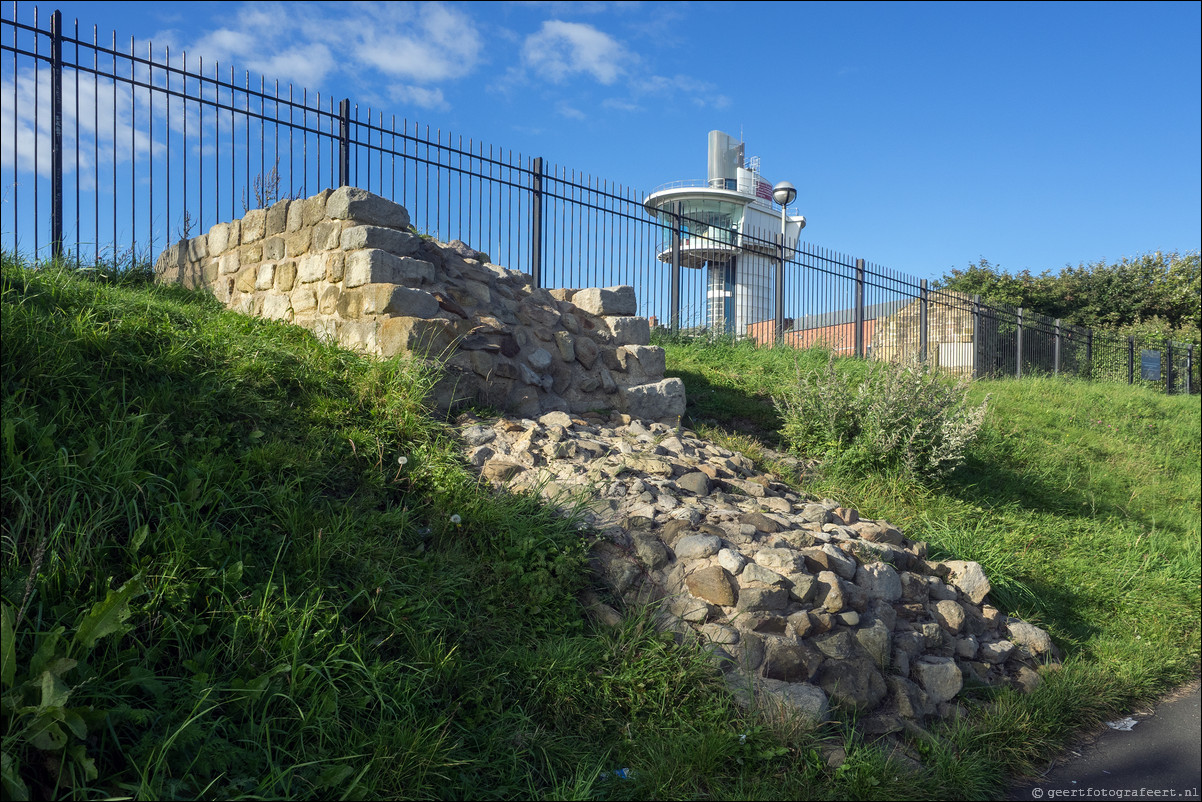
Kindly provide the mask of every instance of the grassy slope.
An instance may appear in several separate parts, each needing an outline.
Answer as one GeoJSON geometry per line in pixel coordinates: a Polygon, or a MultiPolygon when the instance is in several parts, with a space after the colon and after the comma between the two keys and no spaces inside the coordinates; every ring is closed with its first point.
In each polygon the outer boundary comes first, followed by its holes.
{"type": "MultiPolygon", "coordinates": [[[[840,499],[872,517],[884,517],[902,526],[911,537],[930,541],[936,552],[977,560],[986,566],[995,586],[994,597],[1014,613],[1045,625],[1068,654],[1064,669],[1032,698],[1014,701],[1015,711],[985,725],[1009,733],[1015,720],[1027,723],[1029,739],[1016,732],[994,742],[1017,759],[1028,746],[1053,745],[1074,729],[1089,725],[1123,706],[1151,697],[1197,673],[1199,663],[1200,499],[1200,411],[1197,397],[1169,396],[1145,388],[1044,378],[979,382],[970,388],[970,399],[990,398],[988,424],[965,465],[943,483],[925,486],[896,475],[825,476],[819,471],[804,482],[807,491],[840,499]]],[[[769,401],[771,394],[802,371],[825,365],[826,355],[726,345],[702,348],[686,342],[667,342],[669,371],[684,378],[699,427],[737,443],[758,440],[779,448],[779,419],[769,401]]],[[[863,370],[852,362],[844,370],[863,370]]]]}
{"type": "MultiPolygon", "coordinates": [[[[813,734],[733,707],[703,659],[656,636],[636,618],[622,631],[594,631],[575,602],[584,554],[577,531],[527,498],[494,497],[476,486],[446,432],[420,405],[425,376],[404,363],[374,363],[328,347],[292,327],[234,316],[197,295],[29,268],[5,256],[2,288],[2,534],[4,776],[40,796],[287,797],[917,798],[982,796],[1079,725],[1166,686],[1197,665],[1198,409],[1152,394],[1130,396],[1145,420],[1110,438],[1114,406],[1080,398],[1094,417],[1067,422],[1084,440],[1036,462],[1019,434],[991,439],[961,483],[932,491],[880,476],[810,485],[981,558],[1007,571],[1018,607],[1044,621],[1070,650],[1069,667],[1032,698],[1005,693],[973,725],[952,727],[935,742],[910,745],[928,764],[918,769],[862,742],[838,721],[813,734]],[[820,757],[833,742],[848,754],[838,769],[820,757]],[[1143,454],[1120,444],[1140,441],[1149,429],[1158,445],[1143,454]],[[635,780],[605,780],[601,771],[629,766],[635,780]],[[1005,492],[972,488],[1005,477],[1005,492]],[[1121,471],[1084,468],[1126,459],[1121,471]],[[1003,536],[1014,545],[986,547],[1003,536]]],[[[716,435],[737,425],[770,440],[773,414],[758,395],[793,374],[794,357],[750,348],[699,354],[673,345],[668,364],[687,377],[695,416],[717,420],[716,435]]],[[[1015,385],[1015,417],[1032,405],[1016,393],[1046,398],[1059,384],[1015,385]]]]}

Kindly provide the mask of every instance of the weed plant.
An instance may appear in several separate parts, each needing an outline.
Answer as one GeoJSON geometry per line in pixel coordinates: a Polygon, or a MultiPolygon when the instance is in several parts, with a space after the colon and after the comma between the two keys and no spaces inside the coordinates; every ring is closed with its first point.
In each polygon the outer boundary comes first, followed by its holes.
{"type": "Polygon", "coordinates": [[[987,401],[973,407],[966,403],[967,381],[950,382],[943,376],[919,366],[872,362],[862,376],[853,378],[837,370],[833,354],[822,368],[799,369],[797,379],[772,398],[783,422],[781,434],[790,447],[800,453],[820,460],[831,470],[856,474],[869,470],[898,470],[914,478],[937,477],[951,472],[963,462],[966,452],[984,423],[987,401]]]}

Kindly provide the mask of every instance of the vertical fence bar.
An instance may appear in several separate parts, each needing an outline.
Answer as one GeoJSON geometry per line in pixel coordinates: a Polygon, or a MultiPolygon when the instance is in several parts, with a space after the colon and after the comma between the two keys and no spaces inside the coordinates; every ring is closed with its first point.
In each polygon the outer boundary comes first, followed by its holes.
{"type": "Polygon", "coordinates": [[[1193,372],[1193,346],[1189,345],[1186,351],[1186,370],[1185,391],[1187,395],[1192,395],[1194,389],[1192,380],[1193,372]]]}
{"type": "Polygon", "coordinates": [[[62,94],[62,11],[55,10],[51,17],[51,90],[52,112],[51,163],[52,184],[51,189],[51,240],[52,258],[61,259],[63,255],[63,169],[62,165],[63,149],[62,94]]]}
{"type": "Polygon", "coordinates": [[[1127,339],[1128,350],[1127,348],[1127,368],[1128,384],[1130,385],[1134,383],[1134,336],[1129,336],[1127,339]]]}
{"type": "Polygon", "coordinates": [[[1022,367],[1024,323],[1023,308],[1018,306],[1016,317],[1016,363],[1015,374],[1017,378],[1022,378],[1022,367]]]}
{"type": "Polygon", "coordinates": [[[855,262],[854,348],[854,355],[858,358],[863,358],[865,354],[864,332],[865,314],[864,303],[865,281],[865,260],[857,258],[855,262]]]}
{"type": "Polygon", "coordinates": [[[1061,319],[1057,318],[1054,324],[1054,336],[1053,369],[1054,375],[1058,376],[1060,372],[1061,362],[1062,333],[1062,323],[1061,319]]]}
{"type": "Polygon", "coordinates": [[[532,279],[532,287],[537,288],[542,287],[542,266],[543,256],[542,252],[543,198],[543,157],[536,157],[532,160],[531,201],[531,257],[530,272],[532,279]]]}
{"type": "Polygon", "coordinates": [[[1092,379],[1093,352],[1093,329],[1086,329],[1086,379],[1092,379]]]}
{"type": "Polygon", "coordinates": [[[774,335],[773,340],[774,344],[779,344],[783,341],[784,331],[784,301],[785,279],[785,235],[782,233],[777,235],[778,259],[775,280],[774,319],[774,335]]]}
{"type": "Polygon", "coordinates": [[[1164,356],[1165,367],[1164,371],[1165,389],[1166,394],[1172,394],[1174,387],[1174,380],[1172,344],[1172,339],[1165,339],[1164,356]]]}
{"type": "Polygon", "coordinates": [[[929,333],[929,298],[928,283],[925,278],[919,281],[919,352],[918,357],[919,363],[925,365],[928,361],[929,333]]]}
{"type": "Polygon", "coordinates": [[[670,296],[670,325],[673,332],[679,331],[680,325],[680,282],[681,260],[681,202],[674,203],[672,243],[672,262],[670,296]]]}
{"type": "Polygon", "coordinates": [[[350,181],[350,169],[349,165],[350,153],[350,98],[345,98],[340,101],[339,110],[339,138],[338,142],[339,150],[339,187],[348,186],[350,181]]]}
{"type": "Polygon", "coordinates": [[[981,377],[980,351],[982,342],[982,334],[980,330],[981,322],[980,299],[980,295],[974,295],[972,301],[972,309],[971,313],[972,323],[972,377],[976,379],[981,377]]]}

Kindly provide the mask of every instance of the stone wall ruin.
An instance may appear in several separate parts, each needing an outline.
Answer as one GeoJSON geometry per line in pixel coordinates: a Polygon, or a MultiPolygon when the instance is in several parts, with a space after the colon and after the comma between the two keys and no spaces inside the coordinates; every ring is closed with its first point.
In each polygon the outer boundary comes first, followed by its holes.
{"type": "Polygon", "coordinates": [[[345,347],[385,358],[406,354],[437,358],[445,372],[433,395],[442,409],[468,400],[531,418],[553,411],[576,413],[610,409],[645,420],[676,420],[685,410],[684,388],[679,379],[664,379],[664,350],[649,344],[650,324],[638,314],[634,287],[547,290],[533,287],[529,276],[491,263],[488,255],[457,241],[445,245],[412,232],[408,212],[399,204],[357,188],[343,187],[304,199],[280,201],[265,209],[248,210],[241,219],[213,225],[207,234],[179,241],[165,250],[154,265],[159,280],[208,290],[231,310],[294,323],[345,347]]]}

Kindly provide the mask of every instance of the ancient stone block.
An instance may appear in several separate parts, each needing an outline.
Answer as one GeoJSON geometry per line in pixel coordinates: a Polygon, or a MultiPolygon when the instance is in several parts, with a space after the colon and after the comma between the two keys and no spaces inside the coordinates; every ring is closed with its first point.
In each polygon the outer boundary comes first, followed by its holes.
{"type": "Polygon", "coordinates": [[[289,233],[298,232],[304,225],[304,217],[305,201],[301,200],[296,200],[291,203],[288,208],[286,227],[285,231],[289,233]]]}
{"type": "Polygon", "coordinates": [[[219,223],[212,226],[209,230],[207,242],[207,252],[214,256],[219,256],[227,250],[231,242],[237,244],[240,227],[235,227],[235,223],[219,223]]]}
{"type": "Polygon", "coordinates": [[[325,219],[326,215],[326,207],[329,196],[332,194],[332,190],[327,189],[316,195],[299,202],[303,204],[303,226],[307,227],[316,225],[325,219]]]}
{"type": "Polygon", "coordinates": [[[256,275],[255,286],[256,290],[263,291],[271,289],[273,285],[276,265],[273,263],[264,263],[258,266],[256,275]]]}
{"type": "Polygon", "coordinates": [[[296,257],[308,254],[310,250],[311,241],[311,232],[307,230],[300,230],[293,232],[288,232],[284,235],[285,249],[286,256],[291,257],[296,257]]]}
{"type": "Polygon", "coordinates": [[[368,283],[386,283],[403,284],[411,286],[434,281],[434,270],[431,263],[407,257],[398,257],[380,249],[366,249],[348,252],[346,256],[346,282],[348,288],[368,283]]]}
{"type": "Polygon", "coordinates": [[[367,284],[360,288],[364,297],[363,314],[384,314],[418,318],[430,318],[436,316],[440,310],[437,301],[430,293],[391,284],[367,284]]]}
{"type": "Polygon", "coordinates": [[[319,313],[325,315],[333,314],[336,310],[338,302],[342,292],[340,288],[335,286],[330,286],[322,289],[319,304],[319,313]]]}
{"type": "Polygon", "coordinates": [[[237,273],[241,268],[241,259],[239,251],[231,251],[223,254],[219,257],[220,273],[225,274],[237,273]]]}
{"type": "Polygon", "coordinates": [[[593,315],[600,316],[632,316],[637,314],[637,300],[633,286],[616,286],[605,288],[591,288],[579,290],[574,293],[571,300],[576,306],[593,315]]]}
{"type": "Polygon", "coordinates": [[[283,237],[275,236],[263,241],[263,258],[267,260],[278,260],[284,258],[285,252],[285,243],[283,237]]]}
{"type": "Polygon", "coordinates": [[[340,187],[329,196],[326,205],[326,215],[332,219],[348,220],[367,225],[404,229],[409,226],[410,220],[408,212],[399,204],[355,187],[340,187]]]}
{"type": "Polygon", "coordinates": [[[380,249],[398,256],[412,256],[418,253],[422,242],[421,238],[408,232],[379,226],[363,225],[346,227],[341,232],[340,246],[343,250],[372,249],[380,249]]]}
{"type": "Polygon", "coordinates": [[[266,216],[265,232],[265,236],[269,237],[275,235],[284,233],[287,223],[288,208],[291,202],[285,199],[277,201],[268,208],[266,216]]]}
{"type": "Polygon", "coordinates": [[[282,292],[291,292],[294,284],[297,272],[296,265],[294,261],[289,260],[281,263],[276,267],[275,284],[276,289],[282,292]]]}
{"type": "MultiPolygon", "coordinates": [[[[653,384],[640,385],[624,389],[621,395],[621,400],[626,412],[634,418],[648,420],[678,419],[685,411],[686,400],[683,382],[678,378],[669,378],[653,384]]],[[[604,375],[609,376],[612,383],[612,376],[606,371],[604,375]]]]}
{"type": "Polygon", "coordinates": [[[615,345],[648,345],[650,340],[650,330],[648,322],[645,318],[637,317],[609,317],[604,319],[609,333],[613,338],[615,345]]]}
{"type": "Polygon", "coordinates": [[[340,246],[342,227],[339,221],[322,220],[311,228],[311,245],[313,251],[331,250],[340,246]]]}
{"type": "Polygon", "coordinates": [[[290,320],[292,312],[289,296],[285,295],[270,294],[264,297],[261,315],[269,319],[282,320],[290,320]]]}
{"type": "Polygon", "coordinates": [[[264,238],[265,234],[266,210],[262,209],[255,209],[246,212],[242,219],[241,234],[241,243],[248,244],[256,242],[264,238]]]}
{"type": "Polygon", "coordinates": [[[420,355],[438,355],[448,350],[453,343],[455,335],[454,330],[447,321],[440,319],[425,319],[417,317],[392,317],[381,322],[379,334],[380,352],[384,357],[391,357],[401,353],[412,353],[420,355]]]}
{"type": "Polygon", "coordinates": [[[310,287],[302,287],[293,291],[290,297],[291,305],[293,310],[296,315],[300,315],[311,312],[317,311],[317,296],[315,290],[310,287]]]}

